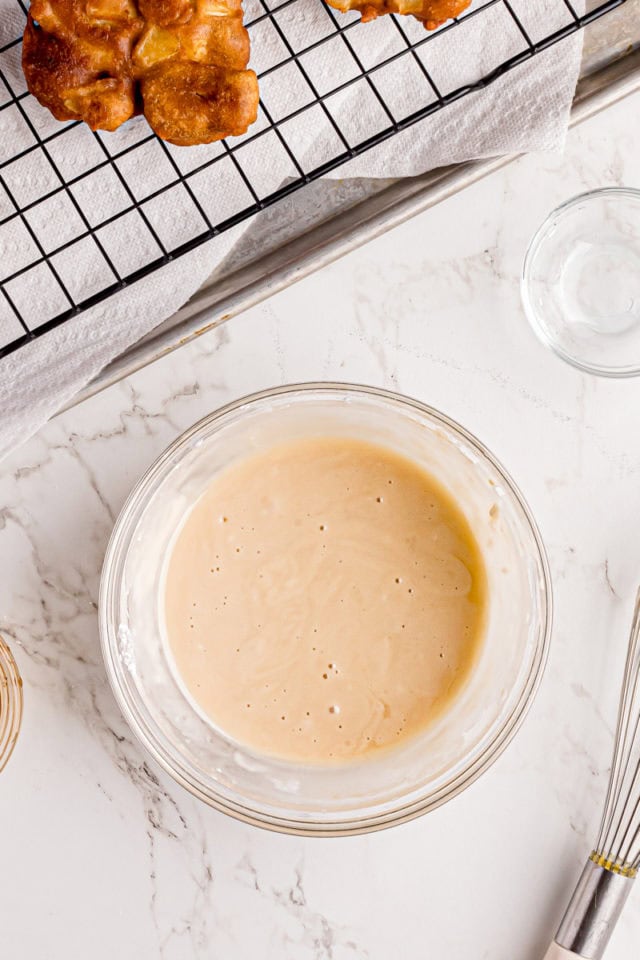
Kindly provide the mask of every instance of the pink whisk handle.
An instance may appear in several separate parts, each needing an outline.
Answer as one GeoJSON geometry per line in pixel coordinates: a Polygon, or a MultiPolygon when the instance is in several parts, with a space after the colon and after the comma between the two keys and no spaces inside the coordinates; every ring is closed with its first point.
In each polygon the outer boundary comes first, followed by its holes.
{"type": "Polygon", "coordinates": [[[544,960],[575,960],[578,955],[562,947],[553,940],[545,956],[544,960]]]}

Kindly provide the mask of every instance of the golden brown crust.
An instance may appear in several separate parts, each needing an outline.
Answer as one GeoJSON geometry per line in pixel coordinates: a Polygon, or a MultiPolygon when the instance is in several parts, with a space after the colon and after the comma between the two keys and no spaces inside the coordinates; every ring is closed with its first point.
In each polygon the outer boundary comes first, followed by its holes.
{"type": "Polygon", "coordinates": [[[145,114],[150,125],[159,136],[177,145],[191,145],[219,140],[228,135],[240,135],[255,121],[257,112],[257,78],[252,70],[230,70],[226,68],[178,61],[159,64],[144,76],[141,85],[145,114]]]}
{"type": "Polygon", "coordinates": [[[82,119],[94,129],[114,130],[141,108],[158,135],[177,144],[197,144],[244,132],[256,118],[258,102],[256,74],[245,69],[249,58],[249,37],[242,23],[240,0],[33,0],[25,31],[23,49],[23,67],[30,92],[60,120],[82,119]]]}
{"type": "Polygon", "coordinates": [[[249,59],[249,38],[239,15],[230,17],[210,18],[206,21],[193,21],[187,24],[174,27],[161,27],[151,23],[146,26],[133,52],[132,67],[134,75],[140,80],[159,63],[169,61],[198,63],[240,70],[244,69],[249,59]]]}
{"type": "Polygon", "coordinates": [[[188,22],[193,16],[195,6],[192,0],[137,0],[140,13],[147,23],[163,26],[179,25],[188,22]]]}
{"type": "Polygon", "coordinates": [[[89,41],[77,42],[35,26],[30,12],[23,40],[23,59],[25,76],[31,93],[60,120],[84,120],[93,129],[114,130],[135,113],[133,78],[123,67],[123,60],[112,47],[89,41]]]}
{"type": "Polygon", "coordinates": [[[385,14],[394,13],[404,15],[411,15],[423,23],[426,29],[431,30],[435,29],[450,19],[458,16],[471,5],[471,0],[326,0],[331,6],[343,12],[351,10],[359,10],[363,21],[367,22],[385,14]]]}

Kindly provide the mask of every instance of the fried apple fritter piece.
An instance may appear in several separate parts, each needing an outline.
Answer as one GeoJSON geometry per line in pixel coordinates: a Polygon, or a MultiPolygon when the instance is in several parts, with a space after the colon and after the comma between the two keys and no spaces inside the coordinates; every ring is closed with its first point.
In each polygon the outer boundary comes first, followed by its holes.
{"type": "Polygon", "coordinates": [[[361,19],[365,22],[375,19],[379,16],[391,13],[403,15],[411,15],[423,23],[426,29],[433,30],[440,26],[448,20],[456,17],[471,5],[471,0],[326,0],[331,6],[343,12],[351,10],[357,10],[361,12],[361,19]]]}
{"type": "Polygon", "coordinates": [[[241,0],[32,0],[24,38],[22,63],[30,92],[60,120],[84,120],[93,129],[113,130],[135,113],[144,112],[152,128],[162,137],[180,145],[198,144],[243,133],[257,117],[258,89],[255,73],[245,69],[249,58],[249,38],[242,22],[241,0]]]}
{"type": "Polygon", "coordinates": [[[256,74],[245,68],[249,58],[249,37],[243,25],[240,0],[195,0],[194,16],[185,18],[184,5],[194,0],[140,0],[147,14],[146,25],[133,51],[133,72],[139,82],[144,112],[150,125],[160,137],[178,145],[191,145],[210,142],[232,135],[241,135],[256,120],[259,96],[256,74]]]}
{"type": "Polygon", "coordinates": [[[242,134],[256,118],[257,102],[257,81],[252,71],[227,69],[189,62],[174,61],[159,65],[145,75],[141,83],[145,114],[150,125],[161,138],[178,145],[213,142],[226,136],[242,134]]]}
{"type": "Polygon", "coordinates": [[[29,90],[59,120],[83,119],[94,129],[113,130],[135,113],[135,95],[130,63],[132,46],[144,25],[132,3],[126,0],[32,0],[23,41],[23,66],[29,90]]]}

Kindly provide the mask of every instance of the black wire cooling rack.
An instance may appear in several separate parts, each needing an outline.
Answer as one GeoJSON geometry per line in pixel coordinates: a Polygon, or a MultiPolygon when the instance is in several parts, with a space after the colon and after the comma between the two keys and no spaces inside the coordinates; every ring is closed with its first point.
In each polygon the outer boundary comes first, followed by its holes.
{"type": "Polygon", "coordinates": [[[476,0],[467,13],[430,34],[414,18],[386,16],[371,24],[360,24],[358,16],[344,16],[315,0],[245,0],[245,19],[252,39],[252,61],[260,80],[261,101],[258,122],[242,137],[205,147],[174,148],[157,139],[140,117],[111,134],[92,134],[84,124],[56,122],[27,92],[19,65],[26,6],[21,0],[0,0],[0,357],[5,356],[201,244],[236,225],[418,121],[481,88],[625,2],[606,0],[580,16],[569,0],[557,0],[543,37],[533,34],[527,14],[532,0],[476,0]],[[488,65],[482,79],[444,85],[437,76],[438,44],[465,44],[465,30],[475,30],[490,15],[495,31],[509,30],[516,37],[509,56],[488,65]],[[357,87],[369,102],[352,127],[339,103],[357,87]],[[341,69],[328,71],[321,65],[339,60],[341,69]],[[310,1],[324,7],[308,15],[310,1]],[[371,119],[371,130],[361,123],[364,114],[371,119]],[[260,163],[268,144],[270,161],[260,163]],[[371,48],[384,53],[372,57],[371,48]]]}

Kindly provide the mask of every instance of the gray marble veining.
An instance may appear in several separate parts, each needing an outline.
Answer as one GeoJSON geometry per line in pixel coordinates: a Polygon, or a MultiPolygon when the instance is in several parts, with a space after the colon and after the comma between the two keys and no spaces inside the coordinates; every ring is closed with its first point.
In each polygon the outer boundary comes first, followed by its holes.
{"type": "MultiPolygon", "coordinates": [[[[640,573],[640,448],[637,431],[640,381],[599,382],[565,366],[534,340],[519,304],[518,277],[527,239],[552,207],[572,194],[601,185],[640,182],[640,129],[634,121],[640,102],[636,97],[572,132],[565,157],[528,157],[58,418],[0,467],[0,629],[11,642],[25,682],[25,719],[18,746],[0,781],[3,868],[0,872],[0,954],[12,960],[409,960],[445,956],[454,960],[537,960],[542,956],[591,842],[606,782],[618,684],[632,600],[640,573]],[[480,436],[510,470],[533,508],[548,549],[556,594],[556,621],[549,668],[532,712],[513,744],[486,775],[455,801],[421,820],[385,833],[342,841],[305,840],[260,832],[211,811],[172,782],[143,752],[128,729],[107,686],[99,648],[96,612],[101,562],[113,522],[135,480],[178,433],[216,406],[257,388],[306,379],[344,379],[394,387],[436,405],[480,436]]],[[[640,952],[640,892],[635,893],[610,948],[609,960],[627,960],[640,952]]]]}

